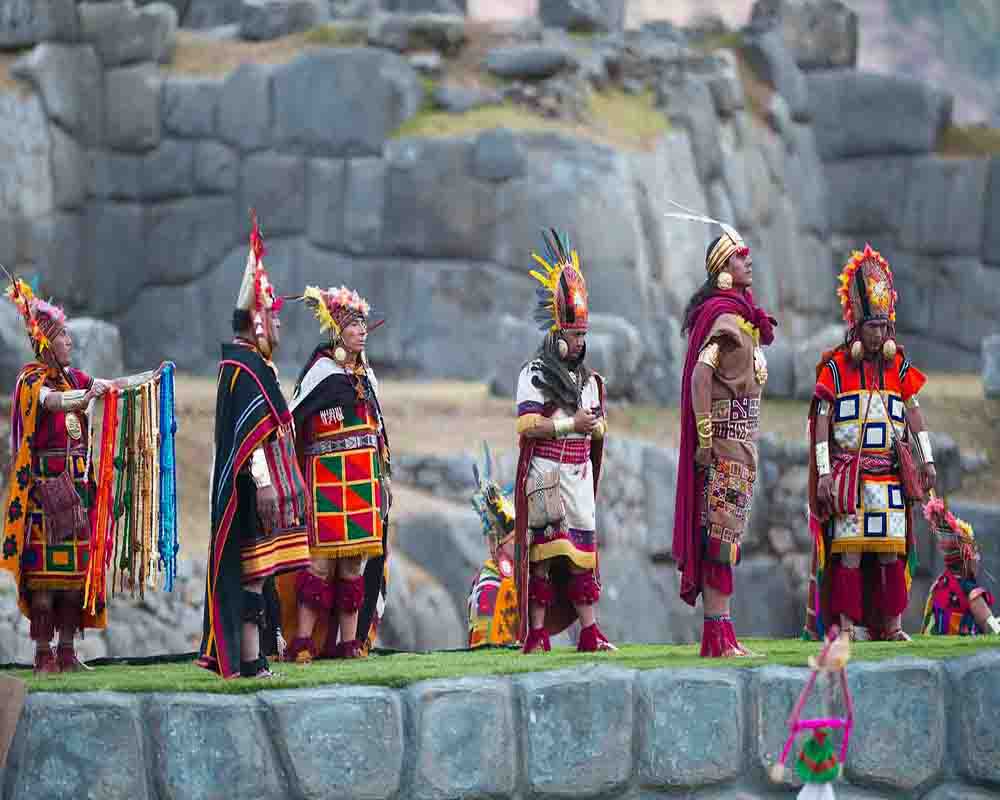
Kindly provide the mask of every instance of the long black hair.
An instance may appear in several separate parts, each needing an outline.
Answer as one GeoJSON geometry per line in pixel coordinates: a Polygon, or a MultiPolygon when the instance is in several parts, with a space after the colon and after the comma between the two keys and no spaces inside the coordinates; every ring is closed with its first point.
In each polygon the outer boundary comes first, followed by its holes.
{"type": "Polygon", "coordinates": [[[533,360],[538,363],[538,374],[533,376],[532,382],[543,394],[564,409],[575,413],[580,407],[582,391],[592,373],[584,362],[586,351],[585,344],[578,356],[570,361],[562,359],[558,350],[559,335],[555,333],[547,333],[533,360]]]}
{"type": "MultiPolygon", "coordinates": [[[[715,276],[709,275],[704,283],[693,295],[687,303],[684,313],[682,328],[682,334],[688,333],[692,327],[694,315],[699,306],[707,300],[717,289],[717,285],[715,276]]],[[[710,242],[706,250],[706,255],[705,259],[707,264],[710,254],[722,237],[718,236],[710,242]]]]}

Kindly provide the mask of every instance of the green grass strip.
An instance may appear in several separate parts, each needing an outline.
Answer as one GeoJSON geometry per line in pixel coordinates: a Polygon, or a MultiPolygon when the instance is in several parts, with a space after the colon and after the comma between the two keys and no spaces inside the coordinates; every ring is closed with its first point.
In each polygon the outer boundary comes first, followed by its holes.
{"type": "MultiPolygon", "coordinates": [[[[363,685],[399,688],[428,679],[517,674],[605,664],[622,668],[643,670],[663,668],[751,668],[766,665],[806,666],[808,656],[818,652],[818,644],[790,639],[748,639],[743,643],[763,657],[748,659],[701,659],[696,645],[624,645],[617,653],[581,654],[570,648],[557,648],[548,654],[525,656],[512,649],[494,649],[469,652],[375,655],[361,661],[321,661],[305,666],[286,664],[273,665],[281,677],[268,680],[222,680],[191,663],[138,666],[115,665],[97,668],[89,672],[34,678],[29,670],[14,670],[10,673],[27,681],[30,692],[81,692],[104,691],[127,692],[199,692],[225,694],[245,694],[262,690],[308,688],[332,685],[363,685]]],[[[852,650],[852,661],[879,661],[896,657],[912,657],[937,660],[966,656],[1000,647],[1000,639],[993,637],[917,637],[910,643],[857,643],[852,650]]]]}

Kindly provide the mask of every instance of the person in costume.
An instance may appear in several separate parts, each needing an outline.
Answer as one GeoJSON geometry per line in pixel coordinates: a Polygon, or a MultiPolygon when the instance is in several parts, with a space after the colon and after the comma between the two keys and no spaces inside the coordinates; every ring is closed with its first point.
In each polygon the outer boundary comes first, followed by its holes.
{"type": "Polygon", "coordinates": [[[484,458],[482,470],[474,464],[474,476],[477,488],[472,497],[472,504],[480,517],[490,556],[483,564],[473,582],[468,601],[469,625],[469,647],[473,649],[484,645],[511,645],[517,640],[517,594],[514,579],[514,545],[515,513],[512,488],[506,491],[493,479],[493,464],[488,446],[484,442],[484,458]]]}
{"type": "Polygon", "coordinates": [[[264,244],[254,215],[249,254],[233,317],[234,341],[223,344],[218,377],[214,457],[211,486],[211,530],[203,638],[197,663],[226,677],[271,677],[270,665],[259,649],[265,614],[264,583],[270,577],[306,566],[309,562],[308,538],[302,521],[305,511],[304,484],[295,455],[293,423],[271,359],[279,344],[281,297],[276,297],[263,263],[264,244]]]}
{"type": "Polygon", "coordinates": [[[576,251],[571,249],[566,238],[553,231],[543,235],[549,261],[535,253],[531,254],[544,271],[530,273],[540,284],[534,318],[546,335],[536,355],[521,369],[516,390],[517,429],[520,453],[515,482],[515,571],[519,610],[519,637],[525,653],[550,650],[550,638],[579,618],[581,628],[577,646],[580,651],[614,650],[596,623],[596,606],[601,592],[596,539],[596,495],[607,427],[603,378],[585,365],[588,312],[587,290],[576,251]]]}
{"type": "Polygon", "coordinates": [[[296,610],[298,618],[287,622],[296,632],[285,658],[306,664],[318,656],[329,658],[356,658],[366,656],[374,642],[383,611],[386,586],[388,513],[391,503],[389,442],[379,400],[377,380],[364,352],[368,334],[369,305],[358,293],[343,287],[324,290],[308,286],[301,297],[312,309],[326,338],[312,353],[296,385],[291,404],[297,432],[297,454],[306,478],[310,563],[290,584],[287,578],[280,581],[283,609],[296,610]]]}
{"type": "Polygon", "coordinates": [[[970,635],[987,634],[1000,635],[1000,620],[992,612],[993,597],[977,580],[980,558],[979,548],[971,525],[950,512],[941,498],[933,497],[924,507],[924,516],[931,526],[944,561],[945,569],[932,585],[925,607],[923,633],[937,635],[970,635]]]}
{"type": "Polygon", "coordinates": [[[107,617],[104,605],[85,612],[83,598],[95,512],[96,482],[88,456],[88,407],[91,400],[105,394],[115,383],[93,377],[72,366],[73,343],[63,308],[35,297],[32,289],[24,280],[12,278],[6,296],[16,305],[24,321],[37,360],[24,365],[16,380],[11,407],[11,463],[0,565],[14,576],[18,589],[18,605],[30,622],[29,634],[36,646],[34,669],[36,674],[76,671],[82,667],[74,648],[74,636],[88,628],[106,628],[107,617]],[[51,495],[63,476],[68,476],[62,498],[51,495]],[[58,645],[54,654],[50,643],[58,630],[58,645]]]}
{"type": "Polygon", "coordinates": [[[915,558],[912,504],[923,496],[911,496],[933,488],[936,478],[931,447],[917,397],[926,380],[895,342],[896,292],[889,263],[867,244],[863,251],[855,251],[841,273],[838,292],[847,328],[844,344],[823,354],[816,370],[817,382],[809,413],[810,450],[809,519],[814,541],[813,567],[806,621],[806,635],[817,639],[834,622],[855,639],[880,638],[889,641],[909,641],[900,621],[909,599],[911,558],[915,558]],[[923,457],[918,476],[908,447],[913,436],[923,457]],[[911,489],[905,488],[909,472],[911,489]]]}
{"type": "Polygon", "coordinates": [[[693,607],[701,593],[704,613],[701,653],[702,657],[752,656],[738,641],[731,618],[731,599],[734,591],[733,568],[741,560],[741,541],[749,516],[757,474],[757,440],[762,390],[767,378],[767,364],[761,347],[773,343],[775,320],[755,304],[752,295],[753,263],[749,248],[734,228],[699,215],[675,214],[679,218],[719,224],[724,232],[706,248],[706,281],[686,305],[683,327],[689,339],[682,378],[681,431],[672,551],[680,573],[680,597],[693,607]]]}

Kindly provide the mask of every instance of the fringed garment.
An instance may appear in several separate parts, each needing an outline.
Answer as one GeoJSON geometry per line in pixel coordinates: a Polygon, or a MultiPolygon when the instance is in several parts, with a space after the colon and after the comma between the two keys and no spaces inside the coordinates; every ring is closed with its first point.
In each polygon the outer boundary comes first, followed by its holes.
{"type": "Polygon", "coordinates": [[[215,428],[215,453],[211,489],[211,529],[203,637],[198,664],[228,678],[240,675],[240,641],[243,618],[242,584],[304,567],[310,563],[306,530],[303,525],[280,526],[268,534],[261,527],[256,510],[256,488],[248,469],[252,452],[264,444],[268,450],[268,466],[281,498],[283,485],[303,484],[294,456],[292,419],[272,368],[266,363],[254,347],[238,344],[223,344],[219,371],[215,428]]]}
{"type": "Polygon", "coordinates": [[[499,565],[492,558],[484,563],[472,585],[468,601],[469,627],[469,647],[474,648],[486,645],[510,645],[516,643],[518,632],[517,595],[513,573],[513,564],[505,560],[499,565]]]}

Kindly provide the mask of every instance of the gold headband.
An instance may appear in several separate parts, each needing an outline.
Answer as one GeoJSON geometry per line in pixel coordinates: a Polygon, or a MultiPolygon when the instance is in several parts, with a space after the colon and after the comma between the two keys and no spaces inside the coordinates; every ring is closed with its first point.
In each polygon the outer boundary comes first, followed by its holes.
{"type": "Polygon", "coordinates": [[[726,266],[730,258],[735,254],[745,253],[749,251],[742,238],[737,232],[733,231],[724,233],[711,251],[706,261],[706,269],[709,275],[715,276],[726,266]]]}

